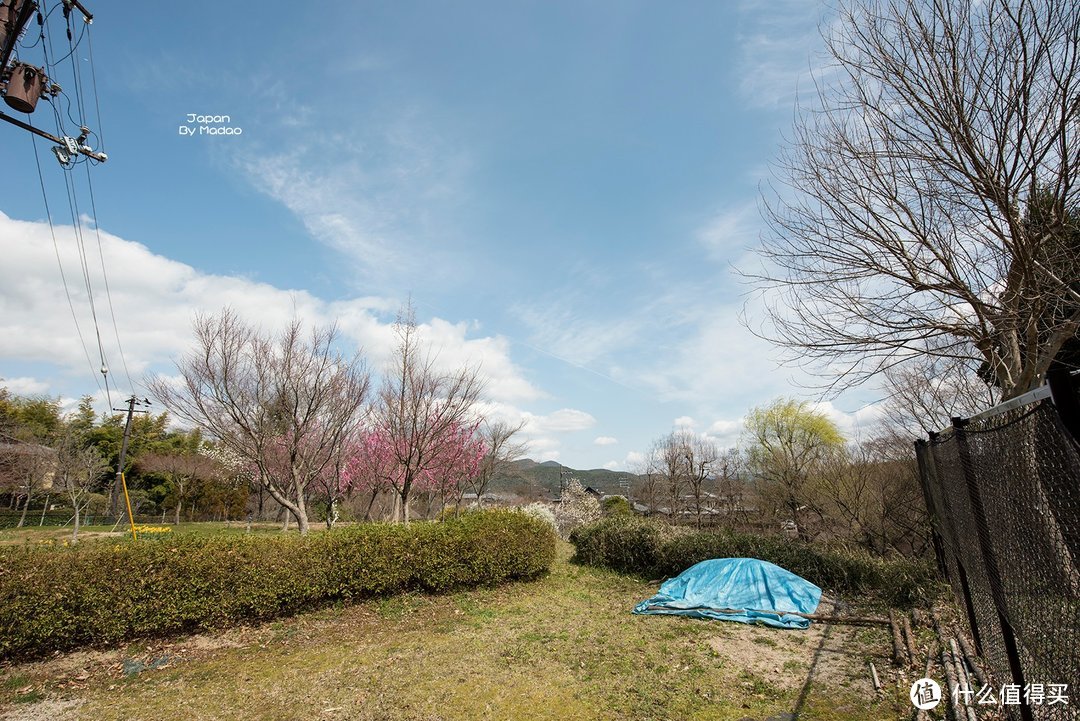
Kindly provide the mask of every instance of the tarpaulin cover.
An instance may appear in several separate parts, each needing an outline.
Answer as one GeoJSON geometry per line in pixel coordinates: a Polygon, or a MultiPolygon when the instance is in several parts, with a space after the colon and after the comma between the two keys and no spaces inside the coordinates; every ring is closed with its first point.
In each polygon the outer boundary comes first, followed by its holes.
{"type": "Polygon", "coordinates": [[[746,558],[726,558],[702,561],[662,584],[657,595],[636,605],[634,614],[673,614],[786,628],[807,629],[811,621],[789,612],[812,614],[817,609],[822,593],[819,587],[780,567],[765,561],[746,558]]]}

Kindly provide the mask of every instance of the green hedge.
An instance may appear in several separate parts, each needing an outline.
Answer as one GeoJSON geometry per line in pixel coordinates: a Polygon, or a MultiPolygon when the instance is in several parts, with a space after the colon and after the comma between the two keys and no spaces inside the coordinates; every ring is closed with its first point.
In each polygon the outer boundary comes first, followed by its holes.
{"type": "Polygon", "coordinates": [[[770,537],[722,532],[703,532],[671,527],[664,523],[642,518],[606,518],[576,530],[570,538],[576,549],[575,558],[577,562],[651,577],[673,577],[698,562],[713,558],[755,558],[776,564],[834,593],[870,594],[893,606],[909,607],[936,594],[940,585],[936,573],[930,564],[915,560],[895,558],[883,559],[855,550],[831,548],[782,537],[770,537]]]}
{"type": "Polygon", "coordinates": [[[8,547],[0,549],[0,659],[33,656],[83,645],[111,644],[125,639],[210,629],[282,615],[332,602],[358,599],[415,589],[435,592],[536,577],[549,570],[554,560],[556,540],[549,526],[516,511],[483,511],[439,523],[416,523],[407,527],[376,524],[354,526],[307,536],[144,536],[137,540],[90,542],[67,548],[8,547]]]}

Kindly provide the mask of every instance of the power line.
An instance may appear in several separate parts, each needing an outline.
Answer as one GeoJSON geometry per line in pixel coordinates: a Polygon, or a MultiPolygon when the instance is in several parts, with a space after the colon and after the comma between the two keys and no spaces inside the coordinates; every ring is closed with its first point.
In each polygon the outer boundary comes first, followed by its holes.
{"type": "Polygon", "coordinates": [[[36,137],[32,133],[31,137],[37,169],[53,245],[66,297],[76,329],[79,340],[91,370],[95,383],[99,389],[103,391],[101,382],[98,378],[81,330],[71,297],[53,225],[40,163],[36,147],[36,137]]]}
{"type": "Polygon", "coordinates": [[[96,79],[96,73],[93,54],[92,39],[92,29],[87,22],[86,29],[92,82],[97,120],[97,129],[96,133],[98,140],[98,144],[100,152],[105,152],[105,143],[103,133],[103,128],[96,79]]]}
{"type": "Polygon", "coordinates": [[[97,217],[96,204],[93,190],[89,165],[86,164],[87,179],[94,227],[99,252],[99,256],[110,315],[121,361],[131,392],[136,392],[130,375],[118,330],[114,308],[104,258],[99,226],[97,217]]]}
{"type": "Polygon", "coordinates": [[[101,372],[104,378],[106,396],[111,406],[111,395],[108,382],[108,363],[100,333],[100,327],[97,315],[85,245],[74,180],[65,169],[64,175],[69,207],[71,213],[77,248],[90,307],[101,363],[101,372]]]}

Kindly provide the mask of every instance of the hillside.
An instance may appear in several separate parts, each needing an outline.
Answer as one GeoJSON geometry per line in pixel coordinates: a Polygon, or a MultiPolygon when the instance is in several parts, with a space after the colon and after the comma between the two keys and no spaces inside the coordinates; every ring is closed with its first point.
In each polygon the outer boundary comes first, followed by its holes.
{"type": "Polygon", "coordinates": [[[540,463],[530,459],[522,459],[511,464],[511,472],[494,480],[489,490],[494,493],[511,493],[539,500],[549,500],[559,496],[560,480],[564,472],[584,485],[595,488],[605,494],[627,494],[627,484],[632,484],[637,477],[632,473],[612,471],[605,469],[580,470],[567,467],[553,461],[547,461],[540,463]]]}

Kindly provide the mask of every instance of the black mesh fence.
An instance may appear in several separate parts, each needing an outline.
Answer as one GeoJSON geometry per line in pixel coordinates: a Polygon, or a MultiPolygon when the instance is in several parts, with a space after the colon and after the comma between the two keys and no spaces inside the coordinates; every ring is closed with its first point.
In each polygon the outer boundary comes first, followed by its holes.
{"type": "Polygon", "coordinates": [[[1010,719],[1080,720],[1080,560],[1080,445],[1075,435],[1076,380],[1066,375],[1055,386],[1054,397],[989,412],[970,420],[956,419],[952,428],[917,445],[925,495],[935,532],[939,563],[967,615],[975,643],[992,675],[996,699],[1015,688],[1021,703],[1000,705],[1010,719]]]}

